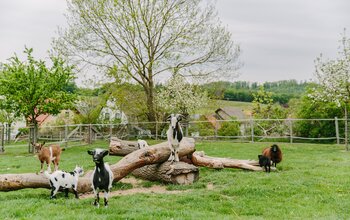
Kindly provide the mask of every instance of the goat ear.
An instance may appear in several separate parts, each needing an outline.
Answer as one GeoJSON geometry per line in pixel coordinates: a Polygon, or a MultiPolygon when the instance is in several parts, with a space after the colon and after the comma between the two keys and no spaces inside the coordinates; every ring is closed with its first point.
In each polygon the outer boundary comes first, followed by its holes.
{"type": "Polygon", "coordinates": [[[180,121],[185,117],[181,114],[177,114],[176,116],[177,116],[178,121],[180,121]]]}
{"type": "Polygon", "coordinates": [[[106,149],[103,153],[103,157],[104,156],[108,155],[109,151],[107,150],[106,149]]]}
{"type": "Polygon", "coordinates": [[[172,115],[169,115],[166,120],[167,121],[171,121],[171,119],[172,115]]]}
{"type": "Polygon", "coordinates": [[[94,150],[89,150],[87,151],[89,155],[94,155],[94,150]]]}

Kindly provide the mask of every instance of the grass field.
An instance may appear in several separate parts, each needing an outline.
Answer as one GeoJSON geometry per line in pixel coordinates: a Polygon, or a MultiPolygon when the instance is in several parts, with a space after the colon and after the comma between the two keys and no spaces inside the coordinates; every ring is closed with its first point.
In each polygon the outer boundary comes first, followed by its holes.
{"type": "MultiPolygon", "coordinates": [[[[265,173],[261,172],[254,172],[232,169],[215,170],[206,168],[200,168],[200,180],[194,184],[189,186],[164,185],[169,190],[181,190],[179,194],[157,194],[153,193],[118,196],[110,198],[110,204],[108,208],[96,208],[91,205],[93,198],[75,200],[71,194],[67,200],[61,192],[56,200],[49,200],[50,191],[46,189],[29,189],[7,192],[0,192],[1,206],[0,213],[1,219],[350,219],[350,190],[349,163],[350,152],[344,152],[344,147],[335,145],[295,144],[280,144],[284,154],[284,160],[277,166],[278,172],[265,173]]],[[[226,157],[241,159],[256,159],[266,143],[201,142],[196,144],[197,150],[204,150],[209,156],[226,157]]],[[[39,170],[39,163],[35,157],[26,153],[26,148],[20,147],[8,147],[5,154],[0,155],[0,174],[13,173],[35,172],[39,170]]],[[[85,150],[93,148],[92,146],[70,148],[63,152],[61,163],[61,169],[70,170],[77,164],[83,165],[85,170],[93,168],[92,160],[85,150]]],[[[121,190],[131,188],[131,184],[114,184],[113,190],[121,190]]],[[[116,163],[120,158],[111,156],[106,159],[111,163],[116,163]]],[[[150,186],[157,183],[144,182],[143,186],[150,186]]],[[[108,147],[106,142],[95,145],[108,147]]]]}
{"type": "Polygon", "coordinates": [[[213,114],[215,111],[216,110],[221,107],[235,107],[240,108],[245,111],[249,111],[252,109],[253,105],[251,102],[244,102],[234,101],[216,100],[210,100],[207,105],[202,107],[196,111],[197,114],[201,114],[205,115],[209,114],[213,114]]]}

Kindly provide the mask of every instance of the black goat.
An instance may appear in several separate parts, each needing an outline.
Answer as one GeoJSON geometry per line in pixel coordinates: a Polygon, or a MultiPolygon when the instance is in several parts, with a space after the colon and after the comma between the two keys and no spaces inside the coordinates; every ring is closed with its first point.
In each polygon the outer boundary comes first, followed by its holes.
{"type": "Polygon", "coordinates": [[[259,163],[260,167],[264,167],[266,172],[270,172],[271,166],[271,160],[267,157],[262,155],[258,155],[259,161],[259,163]]]}
{"type": "Polygon", "coordinates": [[[108,197],[110,190],[112,187],[113,178],[113,174],[108,164],[103,162],[103,158],[107,155],[108,155],[108,151],[106,150],[100,149],[96,149],[94,150],[90,150],[89,149],[88,154],[92,155],[93,159],[96,165],[92,175],[92,186],[95,196],[95,198],[94,205],[99,207],[99,192],[100,190],[104,192],[104,204],[107,208],[108,204],[108,197]]]}

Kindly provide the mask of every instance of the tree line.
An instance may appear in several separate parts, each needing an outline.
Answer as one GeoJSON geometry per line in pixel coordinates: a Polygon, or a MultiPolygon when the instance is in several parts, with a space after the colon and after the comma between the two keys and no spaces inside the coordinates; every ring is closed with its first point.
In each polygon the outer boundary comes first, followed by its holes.
{"type": "Polygon", "coordinates": [[[203,90],[207,91],[210,98],[215,99],[234,101],[252,102],[254,99],[254,94],[262,87],[268,92],[272,92],[272,97],[275,102],[282,104],[286,104],[293,98],[301,98],[302,94],[306,92],[306,88],[312,83],[306,82],[299,82],[296,80],[281,80],[283,81],[271,82],[266,82],[260,85],[256,82],[253,83],[245,81],[229,82],[225,81],[213,82],[205,84],[201,86],[203,90]]]}

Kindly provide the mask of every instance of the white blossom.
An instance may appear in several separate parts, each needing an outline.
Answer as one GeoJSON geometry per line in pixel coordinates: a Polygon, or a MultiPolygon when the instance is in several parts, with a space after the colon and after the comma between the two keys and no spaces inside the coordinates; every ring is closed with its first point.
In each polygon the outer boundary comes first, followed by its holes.
{"type": "Polygon", "coordinates": [[[188,83],[184,77],[180,75],[175,75],[167,82],[157,95],[156,100],[158,106],[168,112],[175,112],[185,114],[193,113],[194,111],[202,106],[207,104],[208,98],[206,92],[202,92],[199,88],[192,84],[188,83]]]}

